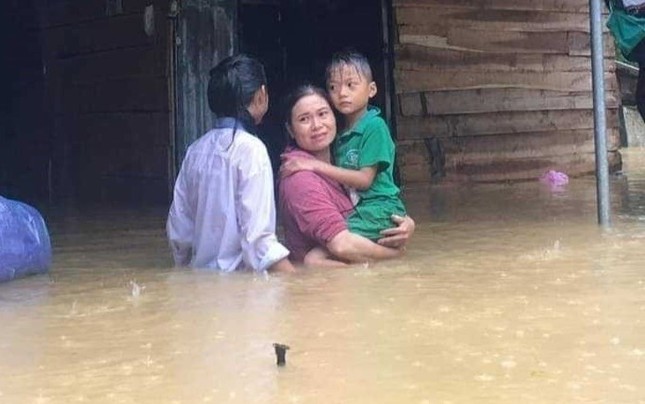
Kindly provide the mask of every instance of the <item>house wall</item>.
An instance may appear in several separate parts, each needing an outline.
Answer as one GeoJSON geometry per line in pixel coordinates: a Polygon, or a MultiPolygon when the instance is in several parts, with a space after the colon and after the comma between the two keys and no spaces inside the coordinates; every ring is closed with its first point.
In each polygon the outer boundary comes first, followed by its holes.
{"type": "MultiPolygon", "coordinates": [[[[546,170],[555,169],[575,176],[595,171],[589,14],[588,0],[394,0],[395,58],[395,78],[398,106],[397,125],[400,172],[404,183],[429,182],[441,175],[439,150],[445,153],[445,179],[483,181],[517,180],[536,178],[546,170]]],[[[612,59],[606,59],[605,68],[609,159],[611,169],[620,168],[618,120],[619,94],[612,59]]],[[[605,58],[611,58],[614,54],[612,38],[605,34],[605,58]]]]}
{"type": "MultiPolygon", "coordinates": [[[[575,175],[594,171],[594,156],[588,0],[394,0],[396,120],[401,179],[407,183],[433,181],[433,171],[455,180],[493,181],[535,178],[549,168],[575,175]],[[442,149],[446,163],[440,164],[442,149]]],[[[20,185],[29,187],[33,197],[56,199],[75,197],[83,201],[167,202],[173,169],[171,90],[169,85],[171,46],[169,0],[11,0],[3,15],[3,53],[8,56],[2,89],[10,94],[2,103],[0,133],[4,147],[0,151],[0,189],[6,196],[20,185]],[[154,29],[148,35],[144,29],[144,10],[153,5],[154,29]]],[[[611,169],[620,167],[618,120],[619,100],[613,62],[606,62],[609,154],[611,169]]],[[[614,56],[611,38],[606,36],[606,57],[614,56]]]]}
{"type": "Polygon", "coordinates": [[[42,41],[42,58],[45,70],[45,105],[50,106],[47,115],[51,144],[52,186],[57,198],[75,197],[82,201],[144,203],[167,201],[168,195],[168,179],[170,152],[169,78],[169,37],[168,0],[62,0],[54,1],[36,0],[39,15],[42,41]],[[146,33],[144,26],[145,9],[151,5],[154,28],[146,33]]]}

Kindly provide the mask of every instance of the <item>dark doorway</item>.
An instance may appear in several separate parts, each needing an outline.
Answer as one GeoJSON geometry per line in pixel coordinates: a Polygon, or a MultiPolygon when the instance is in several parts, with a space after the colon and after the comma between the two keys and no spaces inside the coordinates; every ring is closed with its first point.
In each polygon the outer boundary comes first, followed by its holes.
{"type": "Polygon", "coordinates": [[[324,88],[324,71],[327,63],[334,52],[350,47],[366,55],[370,62],[379,91],[372,103],[380,108],[392,127],[390,97],[391,84],[388,31],[389,7],[386,0],[244,0],[240,2],[239,27],[240,50],[260,58],[266,66],[271,100],[271,108],[264,121],[262,135],[272,157],[275,166],[285,145],[280,104],[285,93],[295,85],[304,81],[309,81],[324,88]]]}
{"type": "Polygon", "coordinates": [[[42,201],[48,198],[50,190],[49,164],[50,140],[47,134],[47,119],[43,102],[44,93],[42,53],[37,14],[32,1],[13,2],[3,3],[3,10],[0,14],[0,53],[4,61],[0,64],[0,195],[30,202],[42,201]]]}

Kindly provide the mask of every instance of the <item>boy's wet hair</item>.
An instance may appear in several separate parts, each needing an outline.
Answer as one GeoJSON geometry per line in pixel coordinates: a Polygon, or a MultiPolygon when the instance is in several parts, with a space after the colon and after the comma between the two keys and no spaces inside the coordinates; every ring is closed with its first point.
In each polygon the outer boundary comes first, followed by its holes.
{"type": "Polygon", "coordinates": [[[345,50],[335,53],[328,64],[326,70],[326,81],[329,82],[333,73],[345,66],[350,66],[355,68],[359,74],[365,78],[369,82],[373,81],[372,71],[368,59],[362,54],[352,49],[345,49],[345,50]]]}
{"type": "Polygon", "coordinates": [[[233,56],[230,56],[219,62],[217,66],[211,69],[207,92],[209,108],[218,118],[229,117],[235,118],[243,123],[248,131],[255,127],[254,121],[247,109],[251,103],[255,94],[262,86],[268,83],[263,65],[255,59],[243,54],[233,56]]]}

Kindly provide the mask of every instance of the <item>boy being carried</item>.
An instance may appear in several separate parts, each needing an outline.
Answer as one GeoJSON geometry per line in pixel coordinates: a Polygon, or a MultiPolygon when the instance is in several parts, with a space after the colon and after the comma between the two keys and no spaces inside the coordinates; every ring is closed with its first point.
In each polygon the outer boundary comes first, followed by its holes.
{"type": "Polygon", "coordinates": [[[300,170],[309,170],[326,176],[345,185],[355,206],[354,210],[347,219],[349,230],[375,241],[381,237],[379,232],[392,226],[392,215],[405,216],[405,208],[399,196],[400,192],[393,179],[395,148],[388,126],[380,116],[380,109],[369,105],[369,101],[377,92],[376,84],[373,80],[370,66],[366,57],[353,51],[346,51],[334,55],[327,67],[326,74],[327,88],[334,106],[344,119],[343,128],[336,140],[334,154],[336,166],[312,159],[290,159],[283,164],[282,175],[286,176],[300,170]]]}

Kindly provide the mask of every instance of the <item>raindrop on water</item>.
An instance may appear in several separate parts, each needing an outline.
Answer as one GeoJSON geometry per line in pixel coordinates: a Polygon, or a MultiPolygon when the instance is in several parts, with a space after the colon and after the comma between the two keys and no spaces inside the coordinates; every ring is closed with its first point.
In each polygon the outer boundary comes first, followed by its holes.
{"type": "Polygon", "coordinates": [[[134,281],[132,279],[130,282],[131,289],[131,293],[132,297],[139,297],[141,293],[145,288],[145,286],[141,286],[134,281]]]}

